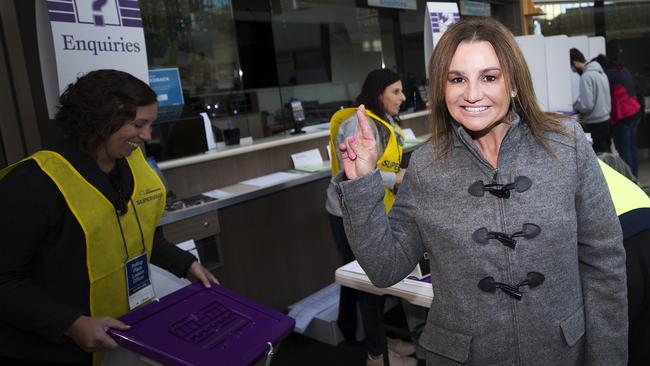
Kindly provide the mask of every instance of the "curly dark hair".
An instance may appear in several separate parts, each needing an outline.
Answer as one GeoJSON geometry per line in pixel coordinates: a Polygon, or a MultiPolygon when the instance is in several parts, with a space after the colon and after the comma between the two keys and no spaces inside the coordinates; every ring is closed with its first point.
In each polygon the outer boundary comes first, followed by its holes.
{"type": "Polygon", "coordinates": [[[55,117],[56,122],[63,131],[67,138],[77,142],[80,149],[91,155],[114,133],[127,122],[135,118],[138,107],[149,105],[157,101],[156,94],[146,83],[126,72],[108,69],[102,69],[89,72],[67,87],[61,96],[59,109],[55,117]]]}

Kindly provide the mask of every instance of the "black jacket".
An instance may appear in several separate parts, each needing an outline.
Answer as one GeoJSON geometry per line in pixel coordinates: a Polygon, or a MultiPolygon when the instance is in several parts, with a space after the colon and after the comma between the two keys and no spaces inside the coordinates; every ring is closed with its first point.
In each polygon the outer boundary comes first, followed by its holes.
{"type": "Polygon", "coordinates": [[[650,365],[650,326],[650,208],[640,208],[621,214],[619,218],[623,232],[626,255],[628,295],[629,341],[629,359],[628,366],[640,366],[650,365]]]}
{"type": "MultiPolygon", "coordinates": [[[[33,160],[19,165],[0,182],[0,230],[2,237],[0,244],[0,356],[18,359],[54,362],[91,362],[91,355],[80,349],[64,332],[78,316],[89,315],[89,285],[86,263],[85,240],[82,229],[55,184],[38,166],[33,160]]],[[[102,172],[92,158],[84,154],[69,142],[53,149],[62,155],[92,184],[112,202],[118,204],[119,198],[107,175],[102,172]]],[[[151,262],[179,276],[184,276],[195,257],[165,240],[159,227],[155,234],[151,262]]],[[[116,163],[122,191],[127,198],[133,190],[133,178],[125,159],[116,163]]]]}

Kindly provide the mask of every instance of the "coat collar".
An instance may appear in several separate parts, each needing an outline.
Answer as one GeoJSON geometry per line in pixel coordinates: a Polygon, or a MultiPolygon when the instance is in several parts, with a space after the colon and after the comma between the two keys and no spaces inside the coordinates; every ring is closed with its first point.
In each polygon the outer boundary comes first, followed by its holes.
{"type": "MultiPolygon", "coordinates": [[[[453,148],[465,148],[476,158],[493,171],[493,168],[482,155],[474,143],[472,138],[461,124],[452,119],[450,123],[452,127],[453,141],[453,148]]],[[[509,114],[510,121],[509,123],[509,127],[501,143],[499,154],[500,160],[503,152],[512,149],[521,138],[523,131],[523,124],[520,117],[516,112],[511,110],[509,114]]]]}

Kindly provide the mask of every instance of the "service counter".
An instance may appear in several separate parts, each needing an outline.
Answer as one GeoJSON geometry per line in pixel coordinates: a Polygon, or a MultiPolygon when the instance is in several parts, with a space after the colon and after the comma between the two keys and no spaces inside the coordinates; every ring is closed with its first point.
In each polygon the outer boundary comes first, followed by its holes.
{"type": "MultiPolygon", "coordinates": [[[[293,169],[291,154],[317,148],[323,157],[327,157],[328,129],[323,125],[306,127],[306,134],[279,136],[260,139],[247,146],[235,146],[190,157],[160,162],[159,166],[178,197],[186,197],[216,189],[229,194],[226,198],[166,213],[160,223],[167,238],[176,244],[193,238],[205,266],[217,276],[223,285],[252,299],[279,310],[286,310],[288,306],[333,282],[335,270],[342,265],[330,231],[328,215],[325,209],[326,191],[330,178],[329,169],[314,173],[302,173],[295,179],[264,187],[258,187],[240,183],[244,180],[293,169]]],[[[429,130],[425,112],[402,116],[402,126],[412,129],[417,136],[426,135],[429,130]]]]}

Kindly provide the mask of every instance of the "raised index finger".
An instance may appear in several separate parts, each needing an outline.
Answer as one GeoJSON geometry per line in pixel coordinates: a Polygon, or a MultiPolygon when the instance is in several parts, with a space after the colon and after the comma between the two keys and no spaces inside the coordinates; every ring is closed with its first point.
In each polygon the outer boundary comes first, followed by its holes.
{"type": "Polygon", "coordinates": [[[374,139],[374,134],[367,121],[367,118],[365,112],[365,107],[362,103],[357,109],[357,114],[358,124],[360,132],[360,137],[365,140],[366,139],[374,139]]]}

